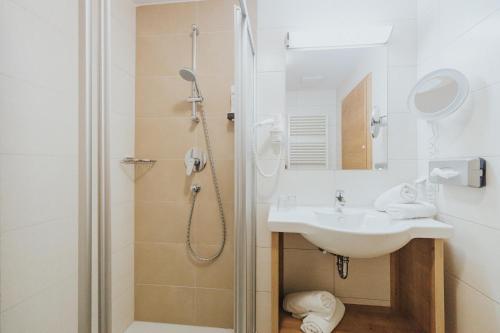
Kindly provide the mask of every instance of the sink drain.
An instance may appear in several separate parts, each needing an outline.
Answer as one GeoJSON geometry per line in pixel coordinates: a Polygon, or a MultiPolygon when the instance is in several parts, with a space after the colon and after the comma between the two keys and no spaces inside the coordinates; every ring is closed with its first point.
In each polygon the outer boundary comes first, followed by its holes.
{"type": "Polygon", "coordinates": [[[341,278],[345,280],[348,276],[349,272],[349,257],[338,255],[331,253],[324,249],[320,248],[317,248],[324,254],[330,254],[336,256],[336,264],[338,273],[341,278]]]}
{"type": "Polygon", "coordinates": [[[336,260],[337,268],[339,275],[342,279],[347,279],[348,275],[349,261],[349,257],[342,256],[338,255],[336,255],[336,260]]]}

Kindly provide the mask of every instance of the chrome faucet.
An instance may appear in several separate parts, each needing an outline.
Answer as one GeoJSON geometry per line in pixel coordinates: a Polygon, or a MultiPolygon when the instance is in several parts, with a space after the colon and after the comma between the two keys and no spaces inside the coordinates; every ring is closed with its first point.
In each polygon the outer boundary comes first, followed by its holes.
{"type": "Polygon", "coordinates": [[[335,210],[338,212],[343,212],[343,207],[344,207],[346,203],[345,194],[344,190],[337,190],[335,194],[335,210]]]}

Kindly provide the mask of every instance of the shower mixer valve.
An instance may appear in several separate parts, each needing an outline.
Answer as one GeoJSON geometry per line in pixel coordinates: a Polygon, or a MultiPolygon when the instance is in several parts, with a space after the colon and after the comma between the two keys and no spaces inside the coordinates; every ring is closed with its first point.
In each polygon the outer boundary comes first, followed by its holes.
{"type": "Polygon", "coordinates": [[[200,172],[205,168],[207,161],[207,154],[199,149],[197,148],[192,148],[187,151],[185,158],[186,175],[189,176],[194,172],[200,172]]]}

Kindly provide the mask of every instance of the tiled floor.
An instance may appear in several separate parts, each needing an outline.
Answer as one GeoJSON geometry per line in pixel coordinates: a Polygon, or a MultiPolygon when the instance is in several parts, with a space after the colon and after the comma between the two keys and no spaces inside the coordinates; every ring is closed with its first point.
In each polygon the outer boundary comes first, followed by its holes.
{"type": "Polygon", "coordinates": [[[204,327],[170,324],[154,323],[146,322],[134,322],[127,330],[125,333],[233,333],[233,329],[227,329],[204,327]]]}

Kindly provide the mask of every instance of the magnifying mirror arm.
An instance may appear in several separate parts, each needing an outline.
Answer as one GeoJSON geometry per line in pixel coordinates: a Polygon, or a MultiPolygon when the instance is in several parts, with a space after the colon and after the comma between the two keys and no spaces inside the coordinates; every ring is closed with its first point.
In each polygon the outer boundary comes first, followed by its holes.
{"type": "Polygon", "coordinates": [[[379,126],[383,126],[381,127],[387,126],[387,116],[385,115],[381,116],[372,116],[371,122],[372,126],[376,125],[379,126]]]}

